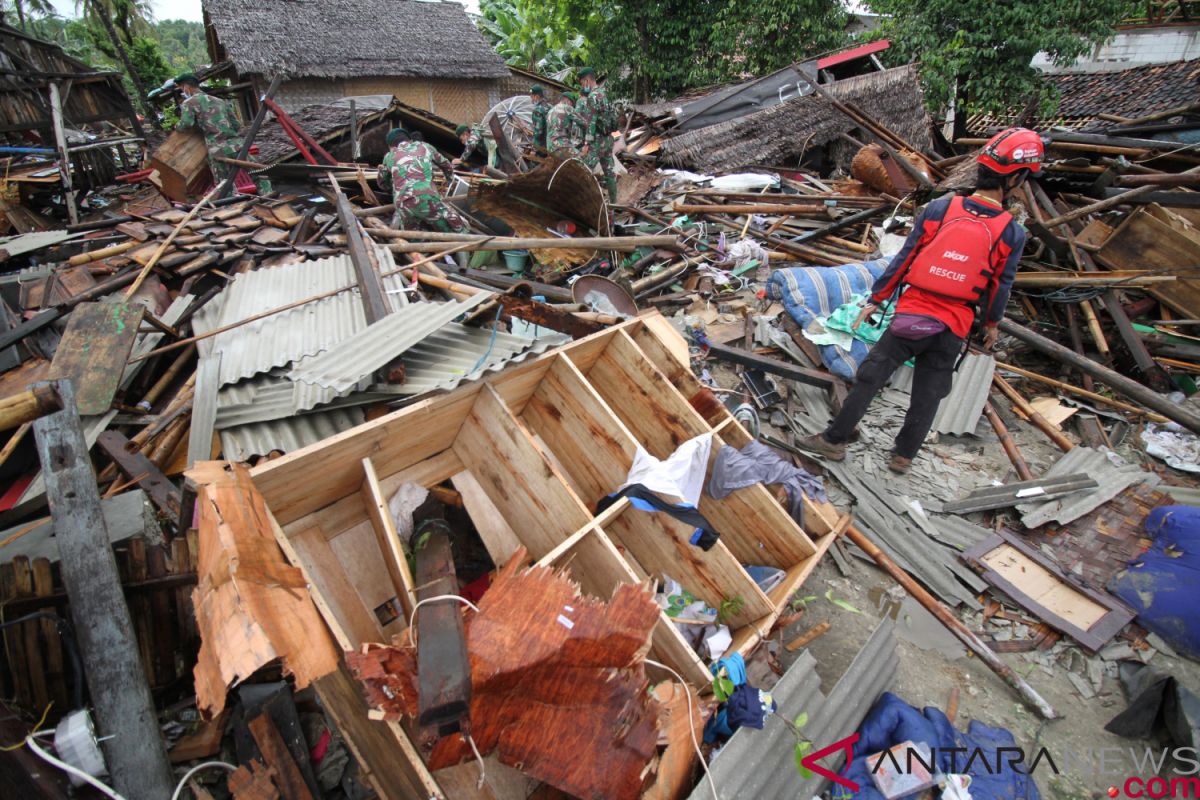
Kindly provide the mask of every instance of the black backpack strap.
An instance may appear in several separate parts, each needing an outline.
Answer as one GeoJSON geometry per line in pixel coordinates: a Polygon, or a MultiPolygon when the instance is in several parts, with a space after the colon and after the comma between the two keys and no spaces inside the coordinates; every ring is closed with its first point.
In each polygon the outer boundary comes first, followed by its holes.
{"type": "Polygon", "coordinates": [[[696,530],[689,541],[706,551],[711,549],[716,543],[720,535],[706,518],[695,508],[675,505],[668,502],[641,484],[632,484],[617,492],[608,495],[600,499],[597,504],[596,513],[601,513],[622,497],[628,497],[640,500],[684,523],[693,526],[696,530]]]}

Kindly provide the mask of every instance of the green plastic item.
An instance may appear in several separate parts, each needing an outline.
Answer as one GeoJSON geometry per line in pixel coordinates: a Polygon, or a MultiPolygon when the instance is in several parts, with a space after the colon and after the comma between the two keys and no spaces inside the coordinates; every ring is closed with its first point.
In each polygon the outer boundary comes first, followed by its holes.
{"type": "Polygon", "coordinates": [[[471,253],[469,261],[469,267],[473,269],[480,269],[497,263],[499,256],[496,250],[484,250],[471,253]]]}
{"type": "Polygon", "coordinates": [[[523,273],[526,267],[529,255],[529,250],[504,250],[502,253],[506,268],[515,273],[523,273]]]}

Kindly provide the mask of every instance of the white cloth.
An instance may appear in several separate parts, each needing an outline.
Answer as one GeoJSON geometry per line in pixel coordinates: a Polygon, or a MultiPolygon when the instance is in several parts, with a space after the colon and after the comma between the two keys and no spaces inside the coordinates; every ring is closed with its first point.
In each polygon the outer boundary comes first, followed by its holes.
{"type": "Polygon", "coordinates": [[[389,510],[392,516],[399,537],[404,544],[409,544],[413,531],[413,513],[427,498],[429,493],[427,489],[417,484],[409,482],[401,485],[389,500],[389,510]]]}
{"type": "Polygon", "coordinates": [[[619,489],[638,483],[669,500],[674,499],[682,500],[694,507],[698,506],[710,457],[713,433],[705,433],[685,442],[663,462],[647,452],[639,445],[625,483],[619,489]]]}

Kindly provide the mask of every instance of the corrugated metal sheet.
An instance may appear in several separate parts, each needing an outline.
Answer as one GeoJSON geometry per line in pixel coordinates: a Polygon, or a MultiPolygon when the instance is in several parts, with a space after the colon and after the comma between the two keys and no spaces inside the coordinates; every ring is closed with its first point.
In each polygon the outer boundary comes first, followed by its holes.
{"type": "MultiPolygon", "coordinates": [[[[802,713],[809,714],[804,732],[815,737],[819,747],[840,740],[856,730],[876,700],[893,682],[898,664],[893,623],[885,618],[878,626],[828,696],[822,693],[815,660],[806,650],[770,691],[782,716],[792,721],[802,713]]],[[[720,798],[754,798],[758,800],[802,800],[818,795],[827,780],[816,775],[806,780],[799,775],[794,764],[794,737],[777,721],[768,719],[763,730],[743,728],[736,732],[709,766],[720,798]]],[[[710,800],[712,794],[706,779],[702,778],[688,800],[710,800]]],[[[842,765],[828,760],[821,762],[834,771],[842,765]]]]}
{"type": "MultiPolygon", "coordinates": [[[[148,506],[144,492],[138,488],[100,501],[100,506],[110,543],[145,534],[147,527],[147,516],[153,518],[154,510],[148,506]]],[[[6,541],[10,535],[20,533],[12,542],[0,548],[0,562],[6,563],[19,556],[24,556],[30,559],[46,558],[52,562],[60,561],[59,551],[52,520],[48,518],[43,522],[30,530],[27,523],[0,532],[0,541],[6,541]]]]}
{"type": "Polygon", "coordinates": [[[541,336],[535,340],[497,331],[493,340],[492,331],[450,323],[405,352],[406,382],[397,389],[408,395],[416,395],[435,390],[447,391],[466,381],[479,379],[487,373],[501,369],[509,363],[542,353],[551,348],[570,341],[570,337],[563,335],[541,336]],[[482,367],[475,369],[486,356],[482,367]]]}
{"type": "MultiPolygon", "coordinates": [[[[995,367],[995,358],[989,355],[969,353],[955,374],[951,392],[941,403],[932,430],[940,434],[961,435],[974,432],[988,397],[995,367]]],[[[891,385],[896,390],[911,394],[913,371],[912,367],[902,367],[893,377],[891,385]]]]}
{"type": "Polygon", "coordinates": [[[36,231],[9,237],[0,237],[0,248],[6,251],[12,256],[16,256],[61,243],[70,239],[82,236],[85,233],[70,233],[64,230],[53,230],[49,231],[36,231]]]}
{"type": "Polygon", "coordinates": [[[928,515],[939,540],[959,550],[964,550],[977,544],[990,536],[992,531],[969,522],[955,515],[928,515]]]}
{"type": "Polygon", "coordinates": [[[357,407],[295,416],[289,418],[232,427],[219,432],[225,459],[243,461],[257,455],[267,455],[273,451],[292,452],[362,424],[366,420],[363,411],[357,407]]]}
{"type": "Polygon", "coordinates": [[[318,355],[301,359],[288,374],[294,386],[293,407],[296,412],[308,410],[349,393],[361,381],[449,322],[477,307],[493,295],[489,292],[481,292],[464,301],[410,303],[401,309],[349,336],[338,341],[318,355]]]}
{"type": "MultiPolygon", "coordinates": [[[[202,358],[218,350],[222,352],[221,384],[225,385],[290,363],[304,356],[317,354],[332,344],[356,333],[367,326],[359,293],[354,289],[252,322],[198,343],[202,358]]],[[[241,273],[226,290],[203,308],[193,319],[196,332],[200,334],[246,319],[254,315],[320,294],[356,284],[352,261],[348,255],[241,273]]],[[[403,278],[398,274],[384,279],[384,287],[396,310],[406,306],[403,278]]],[[[382,271],[394,270],[394,261],[387,248],[377,248],[382,271]]]]}
{"type": "Polygon", "coordinates": [[[1052,521],[1064,524],[1073,521],[1112,499],[1129,486],[1147,479],[1151,475],[1134,465],[1114,464],[1108,451],[1079,446],[1064,454],[1046,473],[1044,477],[1057,477],[1082,473],[1094,478],[1099,485],[1097,489],[1078,492],[1057,499],[1039,503],[1027,503],[1015,507],[1022,513],[1022,523],[1028,528],[1034,528],[1052,521]]]}
{"type": "Polygon", "coordinates": [[[210,459],[217,407],[217,399],[219,387],[219,373],[222,354],[218,352],[209,357],[201,360],[197,369],[194,387],[194,395],[189,435],[187,465],[190,469],[196,462],[210,459]]]}

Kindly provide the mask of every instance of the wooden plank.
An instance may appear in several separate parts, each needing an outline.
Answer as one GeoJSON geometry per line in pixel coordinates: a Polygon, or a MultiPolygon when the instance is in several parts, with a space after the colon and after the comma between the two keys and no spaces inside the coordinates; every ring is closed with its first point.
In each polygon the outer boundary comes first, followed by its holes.
{"type": "MultiPolygon", "coordinates": [[[[332,539],[348,529],[362,522],[365,516],[361,492],[356,492],[285,526],[284,531],[289,536],[294,532],[302,532],[313,526],[320,527],[325,533],[327,539],[332,539]]],[[[448,448],[442,452],[385,477],[381,476],[381,489],[385,497],[390,497],[403,483],[412,482],[427,487],[441,483],[462,471],[463,466],[456,452],[448,448]]],[[[388,467],[387,463],[372,459],[377,466],[388,467]]]]}
{"type": "MultiPolygon", "coordinates": [[[[44,709],[50,700],[40,638],[41,623],[37,621],[22,623],[17,630],[24,641],[25,665],[30,679],[32,699],[35,709],[44,709]]],[[[32,567],[28,557],[16,557],[13,561],[15,597],[34,597],[32,567]]]]}
{"type": "Polygon", "coordinates": [[[98,436],[97,443],[112,460],[125,478],[136,482],[155,506],[172,521],[179,521],[182,509],[182,492],[140,451],[130,451],[130,441],[118,431],[105,431],[98,436]]]}
{"type": "MultiPolygon", "coordinates": [[[[49,688],[50,698],[54,703],[57,710],[65,713],[69,708],[61,638],[58,634],[56,624],[50,620],[42,619],[40,623],[45,656],[46,680],[49,688]]],[[[54,593],[53,576],[50,561],[45,558],[39,558],[32,561],[33,594],[38,597],[48,597],[54,593]]]]}
{"type": "Polygon", "coordinates": [[[77,389],[78,407],[80,415],[98,415],[108,411],[130,354],[145,307],[137,303],[82,303],[74,308],[51,365],[49,379],[71,380],[77,389]]]}
{"type": "Polygon", "coordinates": [[[492,559],[496,565],[506,563],[521,546],[520,539],[508,523],[500,509],[496,506],[470,471],[462,471],[452,477],[452,483],[461,496],[464,506],[492,559]]]}
{"type": "MultiPolygon", "coordinates": [[[[599,395],[652,455],[664,459],[684,442],[710,430],[710,426],[623,330],[615,336],[587,376],[599,395]]],[[[736,491],[718,502],[704,493],[698,507],[722,535],[722,541],[741,562],[788,569],[814,553],[816,548],[808,537],[773,498],[765,486],[757,485],[736,491]]],[[[713,459],[722,440],[716,439],[713,448],[713,459]]]]}
{"type": "Polygon", "coordinates": [[[375,534],[394,589],[404,611],[405,621],[411,615],[416,603],[415,594],[415,583],[386,499],[383,494],[372,460],[368,457],[362,460],[364,478],[361,489],[364,507],[375,534]]]}
{"type": "Polygon", "coordinates": [[[347,577],[361,604],[376,620],[381,627],[384,638],[380,641],[388,641],[391,635],[401,633],[407,625],[407,619],[378,545],[378,541],[370,522],[364,519],[361,523],[345,531],[329,541],[330,547],[336,558],[336,563],[347,577]]]}
{"type": "Polygon", "coordinates": [[[313,797],[292,755],[267,711],[263,712],[249,722],[248,726],[265,763],[274,770],[275,781],[283,798],[290,800],[313,800],[313,797]]]}
{"type": "Polygon", "coordinates": [[[1070,636],[1091,653],[1099,650],[1133,619],[1134,614],[1118,600],[1110,595],[1102,594],[1074,582],[1068,575],[1030,546],[1003,530],[961,554],[961,558],[981,572],[985,581],[1003,591],[1020,606],[1056,629],[1070,636]]]}
{"type": "Polygon", "coordinates": [[[591,515],[562,475],[537,445],[533,438],[490,385],[485,385],[453,445],[463,463],[476,477],[493,502],[503,506],[506,518],[534,559],[539,558],[591,519],[591,515]]]}
{"type": "Polygon", "coordinates": [[[1168,288],[1147,287],[1147,291],[1169,307],[1189,318],[1200,318],[1200,281],[1179,270],[1181,266],[1200,263],[1200,243],[1179,226],[1174,226],[1145,208],[1139,208],[1129,215],[1108,238],[1095,255],[1097,260],[1112,269],[1158,269],[1178,277],[1168,288]]]}
{"type": "Polygon", "coordinates": [[[362,770],[362,779],[370,785],[382,800],[408,800],[416,797],[443,800],[447,797],[438,785],[400,724],[373,721],[368,718],[368,707],[356,683],[342,662],[336,671],[316,680],[313,684],[324,708],[329,713],[362,770]]]}
{"type": "Polygon", "coordinates": [[[68,596],[95,714],[94,718],[113,787],[130,800],[148,800],[170,796],[175,784],[167,759],[150,691],[140,668],[131,620],[121,589],[100,506],[95,474],[92,468],[75,405],[73,388],[68,380],[56,383],[65,409],[35,421],[33,427],[58,541],[62,577],[68,596]]]}
{"type": "MultiPolygon", "coordinates": [[[[20,706],[33,708],[32,677],[27,666],[25,639],[19,626],[12,626],[0,631],[5,649],[6,660],[13,687],[12,695],[20,706]]],[[[0,600],[6,605],[17,597],[13,563],[0,564],[0,600]]]]}
{"type": "Polygon", "coordinates": [[[303,570],[307,583],[314,588],[312,596],[342,650],[352,650],[366,642],[379,642],[385,639],[382,628],[371,611],[364,604],[355,590],[326,537],[319,527],[313,527],[284,539],[292,549],[289,559],[303,570]]]}

